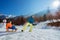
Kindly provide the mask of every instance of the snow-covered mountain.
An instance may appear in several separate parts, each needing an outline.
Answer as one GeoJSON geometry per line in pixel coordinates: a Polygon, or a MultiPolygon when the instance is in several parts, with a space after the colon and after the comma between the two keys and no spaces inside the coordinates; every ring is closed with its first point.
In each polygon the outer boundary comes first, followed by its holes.
{"type": "Polygon", "coordinates": [[[0,14],[0,19],[11,18],[17,17],[13,15],[8,15],[0,14]]]}
{"type": "Polygon", "coordinates": [[[0,15],[0,19],[5,19],[7,17],[5,15],[1,14],[0,15]]]}
{"type": "Polygon", "coordinates": [[[13,18],[17,16],[12,15],[8,15],[7,18],[13,18]]]}

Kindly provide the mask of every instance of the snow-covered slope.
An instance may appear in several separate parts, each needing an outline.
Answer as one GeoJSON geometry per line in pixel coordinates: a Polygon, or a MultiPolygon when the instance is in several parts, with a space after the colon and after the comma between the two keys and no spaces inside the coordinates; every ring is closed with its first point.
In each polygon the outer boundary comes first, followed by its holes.
{"type": "Polygon", "coordinates": [[[60,30],[48,29],[47,26],[48,28],[47,23],[50,21],[45,21],[47,22],[41,22],[35,26],[33,27],[33,31],[31,32],[29,32],[29,26],[26,31],[22,32],[21,33],[22,26],[15,26],[19,29],[18,30],[17,32],[5,32],[5,28],[4,27],[6,26],[1,27],[0,30],[0,40],[60,40],[60,30]]]}
{"type": "Polygon", "coordinates": [[[50,29],[34,29],[33,32],[27,32],[29,31],[24,32],[20,32],[12,33],[6,34],[8,33],[4,34],[6,35],[0,36],[0,40],[60,40],[60,31],[58,31],[50,29]]]}

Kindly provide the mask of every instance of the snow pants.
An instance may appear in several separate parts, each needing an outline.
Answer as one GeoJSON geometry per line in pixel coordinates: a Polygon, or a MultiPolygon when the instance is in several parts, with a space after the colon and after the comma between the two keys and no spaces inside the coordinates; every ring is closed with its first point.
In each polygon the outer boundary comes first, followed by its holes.
{"type": "Polygon", "coordinates": [[[12,28],[7,28],[9,29],[16,30],[16,27],[14,26],[10,27],[12,28]]]}
{"type": "Polygon", "coordinates": [[[32,32],[33,25],[31,23],[27,22],[28,23],[25,23],[22,30],[25,31],[28,26],[30,26],[29,32],[32,32]]]}

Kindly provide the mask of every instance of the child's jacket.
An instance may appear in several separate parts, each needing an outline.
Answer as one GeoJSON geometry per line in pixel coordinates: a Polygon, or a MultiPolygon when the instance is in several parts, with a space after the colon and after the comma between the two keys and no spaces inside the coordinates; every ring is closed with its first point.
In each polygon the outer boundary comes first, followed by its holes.
{"type": "Polygon", "coordinates": [[[27,20],[28,22],[33,24],[34,20],[32,17],[29,17],[27,20]]]}
{"type": "Polygon", "coordinates": [[[9,29],[7,28],[12,27],[12,24],[10,23],[6,23],[6,29],[9,29]]]}

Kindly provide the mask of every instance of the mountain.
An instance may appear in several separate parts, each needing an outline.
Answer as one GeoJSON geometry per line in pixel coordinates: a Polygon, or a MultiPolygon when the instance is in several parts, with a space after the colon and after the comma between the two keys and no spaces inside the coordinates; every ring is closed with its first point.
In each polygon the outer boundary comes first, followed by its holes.
{"type": "Polygon", "coordinates": [[[33,15],[39,17],[40,16],[44,16],[42,15],[47,14],[47,11],[46,10],[42,11],[41,11],[33,15]]]}
{"type": "Polygon", "coordinates": [[[5,17],[9,18],[13,18],[17,16],[12,15],[8,15],[5,17]]]}
{"type": "Polygon", "coordinates": [[[39,17],[40,16],[44,16],[42,15],[47,14],[51,13],[52,15],[57,14],[55,13],[59,10],[49,9],[45,9],[47,10],[43,10],[37,13],[33,14],[33,16],[39,17]]]}
{"type": "Polygon", "coordinates": [[[1,14],[0,15],[0,19],[5,19],[7,17],[5,15],[1,14]]]}
{"type": "Polygon", "coordinates": [[[0,19],[10,18],[14,18],[16,16],[10,15],[8,15],[0,14],[0,19]]]}

